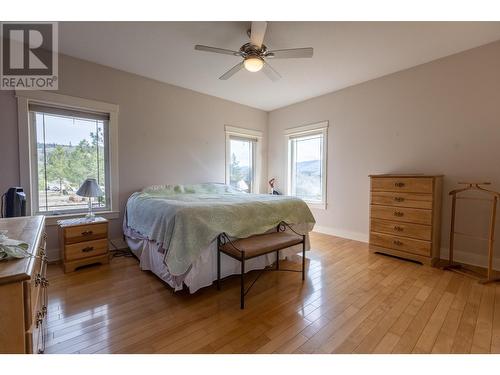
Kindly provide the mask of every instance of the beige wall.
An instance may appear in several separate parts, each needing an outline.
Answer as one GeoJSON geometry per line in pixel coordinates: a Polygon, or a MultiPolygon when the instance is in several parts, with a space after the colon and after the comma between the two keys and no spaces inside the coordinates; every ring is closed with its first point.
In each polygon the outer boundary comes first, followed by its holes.
{"type": "MultiPolygon", "coordinates": [[[[120,105],[119,122],[119,197],[121,214],[128,197],[131,193],[151,184],[174,183],[225,182],[225,124],[260,130],[267,136],[267,113],[262,111],[224,100],[77,59],[61,56],[59,76],[60,89],[58,93],[116,104],[120,105]]],[[[17,105],[12,92],[0,92],[0,153],[0,186],[2,194],[10,186],[19,184],[18,139],[17,134],[17,105]]],[[[55,227],[49,229],[49,249],[58,247],[55,227]]],[[[121,232],[121,219],[112,221],[112,237],[119,237],[121,232]]],[[[260,173],[264,190],[267,173],[265,162],[260,173]]],[[[266,140],[264,136],[263,143],[263,155],[267,155],[266,140]]],[[[52,252],[50,257],[54,258],[56,253],[52,252]]]]}
{"type": "MultiPolygon", "coordinates": [[[[327,197],[328,205],[327,210],[314,210],[318,230],[367,241],[368,235],[369,193],[369,174],[396,172],[444,174],[443,248],[447,248],[450,216],[449,198],[446,193],[455,187],[458,180],[491,181],[495,189],[500,190],[500,41],[491,44],[296,104],[269,113],[269,131],[268,178],[276,177],[281,188],[285,180],[286,160],[284,129],[325,120],[329,120],[327,197]]],[[[462,208],[458,213],[462,214],[460,230],[484,235],[488,225],[488,210],[484,207],[467,218],[462,208]]],[[[478,246],[459,239],[456,246],[468,251],[458,256],[463,258],[474,253],[474,261],[484,262],[480,255],[485,253],[485,242],[478,246]]]]}

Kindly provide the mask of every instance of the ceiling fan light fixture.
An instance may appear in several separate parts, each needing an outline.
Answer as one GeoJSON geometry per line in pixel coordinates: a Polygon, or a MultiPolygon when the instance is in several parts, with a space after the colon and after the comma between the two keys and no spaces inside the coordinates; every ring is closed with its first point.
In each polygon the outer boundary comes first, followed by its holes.
{"type": "Polygon", "coordinates": [[[262,58],[255,56],[249,56],[251,57],[247,57],[244,61],[244,66],[247,71],[252,72],[256,72],[260,71],[263,67],[264,66],[264,62],[262,58]]]}
{"type": "Polygon", "coordinates": [[[267,61],[268,58],[277,59],[306,58],[311,58],[313,55],[313,47],[308,47],[277,50],[268,50],[267,46],[263,44],[267,27],[267,22],[263,21],[253,21],[250,29],[247,33],[250,39],[250,41],[240,47],[237,51],[203,45],[195,45],[195,50],[220,54],[236,56],[242,58],[240,62],[220,76],[218,80],[227,80],[244,68],[250,72],[257,72],[262,71],[271,81],[278,81],[281,77],[279,73],[271,67],[267,61]]]}

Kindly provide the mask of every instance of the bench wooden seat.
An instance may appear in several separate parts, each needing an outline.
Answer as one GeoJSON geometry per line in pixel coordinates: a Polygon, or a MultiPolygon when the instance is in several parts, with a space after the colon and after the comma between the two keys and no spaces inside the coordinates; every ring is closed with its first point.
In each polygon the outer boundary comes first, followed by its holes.
{"type": "MultiPolygon", "coordinates": [[[[288,248],[292,246],[302,244],[302,280],[305,281],[305,235],[296,232],[286,222],[282,222],[277,225],[276,231],[252,236],[245,238],[231,240],[226,233],[221,233],[217,238],[217,289],[220,290],[221,268],[220,255],[223,253],[241,262],[240,284],[240,307],[244,310],[244,298],[256,280],[250,286],[245,292],[244,285],[245,261],[249,259],[275,252],[276,252],[276,263],[275,270],[280,271],[279,264],[280,250],[288,248]]],[[[299,272],[295,270],[282,269],[281,271],[299,272]]]]}

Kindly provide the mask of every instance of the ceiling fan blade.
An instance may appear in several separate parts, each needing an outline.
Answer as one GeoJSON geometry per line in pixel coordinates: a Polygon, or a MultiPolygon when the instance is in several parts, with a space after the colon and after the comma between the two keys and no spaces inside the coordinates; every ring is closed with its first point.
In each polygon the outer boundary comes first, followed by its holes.
{"type": "Polygon", "coordinates": [[[281,59],[286,58],[311,58],[313,55],[313,48],[308,47],[310,48],[302,48],[288,49],[269,51],[266,55],[267,58],[281,59]]]}
{"type": "Polygon", "coordinates": [[[263,21],[253,21],[251,27],[251,32],[250,36],[251,44],[259,48],[262,46],[267,26],[267,22],[263,21]]]}
{"type": "Polygon", "coordinates": [[[230,78],[239,71],[243,68],[244,64],[245,63],[241,62],[240,63],[236,65],[220,77],[218,78],[221,80],[226,80],[230,78]]]}
{"type": "Polygon", "coordinates": [[[219,48],[202,45],[195,45],[195,50],[203,51],[221,54],[231,55],[236,56],[240,56],[240,52],[238,51],[234,51],[226,49],[219,48]]]}
{"type": "Polygon", "coordinates": [[[281,75],[273,68],[266,62],[265,63],[262,69],[262,70],[268,78],[275,82],[276,81],[278,81],[281,77],[281,75]]]}

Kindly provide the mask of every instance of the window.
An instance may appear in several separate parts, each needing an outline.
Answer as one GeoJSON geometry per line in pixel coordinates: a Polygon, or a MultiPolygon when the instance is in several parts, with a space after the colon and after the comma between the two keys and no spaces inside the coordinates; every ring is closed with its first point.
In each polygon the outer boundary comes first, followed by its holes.
{"type": "Polygon", "coordinates": [[[318,208],[326,208],[326,169],[327,131],[328,123],[325,122],[292,129],[286,131],[288,146],[288,195],[295,196],[301,198],[312,205],[318,208]]]}
{"type": "Polygon", "coordinates": [[[252,193],[258,192],[258,181],[257,177],[258,159],[258,144],[261,137],[261,133],[257,131],[226,126],[226,183],[242,191],[252,193]]]}
{"type": "Polygon", "coordinates": [[[109,192],[108,134],[109,114],[92,113],[31,104],[29,108],[30,119],[33,132],[36,136],[32,138],[32,154],[36,156],[36,162],[33,166],[32,175],[34,182],[33,198],[35,213],[48,214],[79,211],[85,211],[88,206],[88,199],[76,195],[76,191],[87,178],[95,178],[98,184],[104,192],[104,196],[93,199],[95,210],[109,210],[110,206],[109,192]]]}
{"type": "Polygon", "coordinates": [[[20,167],[20,179],[27,196],[27,215],[39,214],[47,216],[47,225],[54,225],[61,216],[80,216],[88,211],[88,200],[75,194],[85,179],[94,177],[105,194],[102,198],[93,198],[93,206],[99,214],[109,219],[118,218],[118,105],[62,95],[46,91],[16,91],[18,110],[20,167]]]}
{"type": "Polygon", "coordinates": [[[249,192],[253,192],[254,178],[254,168],[255,140],[230,137],[230,150],[231,160],[230,158],[229,184],[237,188],[242,191],[249,192]]]}

